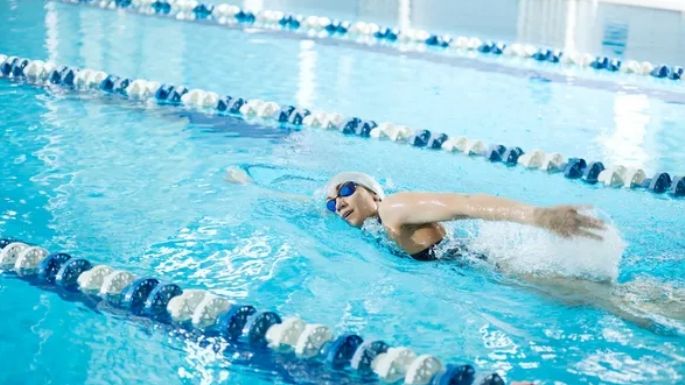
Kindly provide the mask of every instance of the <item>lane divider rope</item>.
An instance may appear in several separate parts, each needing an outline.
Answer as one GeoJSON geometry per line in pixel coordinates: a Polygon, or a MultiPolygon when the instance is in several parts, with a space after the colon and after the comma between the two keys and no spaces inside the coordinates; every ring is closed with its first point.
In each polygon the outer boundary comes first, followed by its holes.
{"type": "Polygon", "coordinates": [[[226,298],[201,289],[182,289],[179,285],[152,277],[138,277],[126,271],[115,269],[107,265],[96,265],[83,258],[75,258],[64,252],[52,253],[41,247],[9,239],[0,239],[0,273],[15,274],[20,278],[66,292],[83,295],[97,301],[104,301],[114,307],[139,316],[211,337],[220,337],[228,341],[241,341],[256,349],[270,348],[276,354],[293,355],[298,359],[308,359],[320,361],[331,371],[342,371],[362,377],[366,381],[377,379],[387,383],[402,382],[407,385],[505,385],[498,373],[478,377],[471,365],[445,365],[437,358],[428,354],[419,355],[407,347],[393,347],[381,340],[365,340],[355,333],[345,333],[337,336],[325,325],[306,322],[296,316],[283,317],[272,311],[258,312],[252,305],[233,303],[226,298]]]}
{"type": "Polygon", "coordinates": [[[431,49],[437,52],[450,52],[454,54],[477,54],[493,56],[508,56],[543,63],[564,65],[569,67],[590,68],[595,70],[649,76],[661,79],[682,80],[684,67],[664,64],[657,65],[647,61],[628,60],[624,62],[617,58],[593,55],[579,52],[565,52],[561,50],[527,44],[485,40],[475,37],[459,36],[453,37],[448,35],[431,33],[420,29],[401,29],[390,27],[383,27],[374,23],[341,21],[322,16],[305,16],[285,13],[280,11],[266,10],[255,12],[226,3],[216,5],[206,4],[193,0],[61,0],[67,3],[87,4],[106,9],[124,9],[142,14],[163,16],[179,20],[206,22],[222,25],[256,27],[324,38],[344,39],[367,45],[379,44],[395,46],[403,50],[422,50],[431,49]]]}
{"type": "Polygon", "coordinates": [[[239,116],[249,121],[254,119],[262,121],[339,131],[345,135],[386,140],[434,150],[441,150],[451,153],[458,152],[471,156],[480,156],[491,162],[501,163],[511,167],[518,166],[553,173],[559,173],[569,179],[578,179],[589,185],[598,185],[646,190],[658,194],[667,192],[674,197],[685,197],[685,177],[657,171],[650,179],[644,170],[617,165],[606,167],[602,161],[587,161],[580,157],[567,158],[558,153],[547,153],[541,150],[523,151],[520,147],[497,144],[487,145],[481,140],[464,137],[450,137],[446,134],[422,130],[413,130],[406,126],[387,122],[378,123],[356,117],[346,117],[341,114],[317,111],[262,100],[220,95],[214,92],[161,83],[142,79],[129,79],[95,70],[56,65],[52,63],[16,57],[10,57],[0,54],[0,77],[15,81],[79,92],[100,92],[117,95],[130,100],[182,107],[207,114],[239,116]]]}

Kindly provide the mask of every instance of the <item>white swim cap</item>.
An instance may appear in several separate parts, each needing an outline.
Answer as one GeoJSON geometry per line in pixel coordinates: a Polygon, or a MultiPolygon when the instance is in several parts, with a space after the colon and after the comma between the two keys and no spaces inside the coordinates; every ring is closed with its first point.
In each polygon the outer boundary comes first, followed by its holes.
{"type": "Polygon", "coordinates": [[[366,188],[376,194],[379,198],[383,199],[385,195],[382,187],[373,177],[367,174],[359,172],[343,172],[336,175],[330,179],[326,186],[326,193],[329,193],[339,185],[349,181],[353,182],[366,188]]]}

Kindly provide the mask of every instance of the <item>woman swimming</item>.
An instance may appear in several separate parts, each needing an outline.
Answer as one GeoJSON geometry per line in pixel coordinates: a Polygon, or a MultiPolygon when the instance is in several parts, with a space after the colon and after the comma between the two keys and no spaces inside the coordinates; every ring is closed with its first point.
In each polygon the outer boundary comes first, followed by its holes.
{"type": "Polygon", "coordinates": [[[467,195],[451,193],[404,192],[387,196],[378,182],[367,174],[355,172],[343,172],[330,179],[326,186],[326,208],[353,226],[360,228],[369,220],[374,220],[381,224],[388,237],[414,259],[424,261],[437,259],[436,248],[446,236],[446,230],[440,222],[464,219],[479,219],[491,221],[506,221],[536,226],[550,231],[563,237],[581,236],[601,240],[601,236],[595,232],[606,227],[601,220],[579,213],[580,207],[573,206],[537,207],[498,197],[486,195],[467,195]]]}
{"type": "MultiPolygon", "coordinates": [[[[537,227],[564,238],[581,237],[603,241],[601,234],[607,227],[603,221],[581,213],[582,207],[574,206],[537,207],[499,197],[484,195],[466,195],[450,193],[402,192],[386,196],[380,184],[369,175],[356,172],[345,172],[334,176],[325,184],[325,206],[327,211],[338,216],[349,224],[362,230],[380,243],[402,254],[423,261],[466,256],[468,262],[487,258],[493,266],[499,267],[499,260],[479,253],[478,247],[471,251],[464,242],[455,241],[442,222],[465,219],[480,219],[488,221],[508,221],[537,227]]],[[[562,301],[571,306],[586,305],[601,308],[621,318],[658,333],[685,334],[685,290],[645,278],[623,283],[580,277],[569,277],[562,274],[541,274],[516,272],[504,266],[501,270],[506,278],[503,284],[522,287],[562,301]]],[[[230,167],[227,174],[227,181],[243,184],[249,183],[253,180],[242,167],[230,167]]],[[[287,193],[287,198],[310,201],[312,197],[287,193]]]]}
{"type": "MultiPolygon", "coordinates": [[[[602,241],[598,232],[606,229],[605,223],[598,219],[579,213],[580,207],[573,206],[537,207],[499,197],[484,195],[465,195],[450,193],[404,192],[386,196],[379,183],[367,174],[346,171],[331,178],[326,186],[326,208],[353,226],[367,228],[369,223],[376,222],[375,228],[381,227],[390,239],[414,259],[424,261],[439,259],[445,256],[470,255],[480,259],[487,259],[483,254],[475,254],[462,246],[462,250],[455,250],[453,242],[444,242],[447,232],[441,222],[462,219],[478,219],[490,221],[506,221],[535,226],[549,231],[564,238],[579,236],[602,241]]],[[[523,274],[511,274],[524,281],[534,285],[536,290],[571,304],[591,304],[605,309],[623,318],[654,331],[680,334],[684,332],[685,310],[685,290],[647,279],[641,279],[623,283],[616,283],[549,275],[523,274]]]]}

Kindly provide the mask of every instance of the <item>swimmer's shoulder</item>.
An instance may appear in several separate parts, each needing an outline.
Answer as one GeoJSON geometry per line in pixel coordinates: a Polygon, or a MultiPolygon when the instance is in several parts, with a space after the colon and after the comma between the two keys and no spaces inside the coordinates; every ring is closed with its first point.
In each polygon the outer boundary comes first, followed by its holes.
{"type": "Polygon", "coordinates": [[[408,206],[412,206],[427,193],[415,192],[399,192],[387,196],[379,203],[378,210],[378,214],[384,226],[399,229],[405,225],[402,220],[408,206]]]}

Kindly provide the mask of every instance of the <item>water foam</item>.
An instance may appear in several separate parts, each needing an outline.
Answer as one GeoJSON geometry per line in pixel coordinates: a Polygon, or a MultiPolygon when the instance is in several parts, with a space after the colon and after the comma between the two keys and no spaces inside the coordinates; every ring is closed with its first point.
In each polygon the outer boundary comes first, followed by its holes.
{"type": "Polygon", "coordinates": [[[600,241],[582,237],[562,238],[546,230],[530,226],[501,222],[484,222],[479,226],[478,233],[471,245],[472,249],[488,256],[489,260],[497,264],[499,268],[507,272],[522,274],[547,275],[582,278],[603,281],[615,282],[618,276],[620,260],[626,245],[615,226],[607,223],[607,229],[600,233],[604,240],[600,241]]]}

